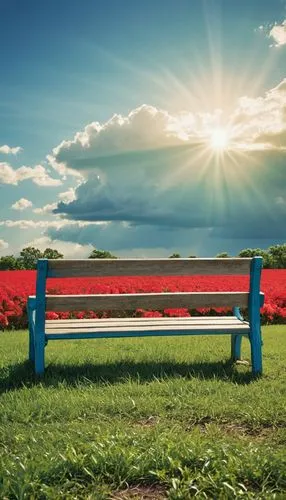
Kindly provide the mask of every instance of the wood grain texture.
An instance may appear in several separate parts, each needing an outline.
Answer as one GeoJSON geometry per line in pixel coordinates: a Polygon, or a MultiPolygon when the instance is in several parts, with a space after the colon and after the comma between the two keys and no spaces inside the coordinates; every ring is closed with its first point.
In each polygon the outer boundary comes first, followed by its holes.
{"type": "Polygon", "coordinates": [[[195,316],[191,317],[153,317],[149,318],[143,317],[120,318],[90,319],[80,319],[58,320],[46,320],[46,330],[51,328],[55,329],[64,327],[73,328],[82,327],[91,328],[99,326],[103,328],[106,326],[114,325],[123,326],[133,324],[159,324],[222,324],[231,323],[240,324],[241,322],[234,316],[195,316]]]}
{"type": "Polygon", "coordinates": [[[45,333],[65,333],[69,332],[74,333],[81,332],[112,331],[116,330],[123,331],[148,330],[151,328],[162,330],[179,329],[187,329],[214,328],[233,329],[240,328],[249,329],[248,322],[242,322],[235,317],[231,317],[226,319],[213,317],[202,317],[194,318],[121,318],[107,319],[102,321],[98,320],[90,320],[86,321],[78,320],[69,320],[69,322],[59,320],[46,322],[45,333]]]}
{"type": "Polygon", "coordinates": [[[243,331],[249,331],[249,326],[241,324],[243,325],[219,325],[214,327],[214,325],[201,325],[203,326],[195,325],[190,326],[180,325],[176,327],[171,325],[169,326],[164,326],[158,325],[145,327],[143,326],[115,327],[104,328],[104,330],[100,328],[88,331],[86,329],[82,328],[72,331],[68,329],[56,330],[57,331],[46,332],[46,335],[53,334],[68,334],[89,333],[107,333],[111,334],[117,332],[134,332],[155,331],[153,332],[159,331],[163,332],[167,331],[171,331],[175,332],[180,331],[194,331],[198,332],[202,330],[205,331],[210,331],[210,332],[214,330],[223,332],[232,333],[239,333],[243,331]]]}
{"type": "Polygon", "coordinates": [[[226,275],[249,274],[251,258],[225,258],[203,259],[196,258],[192,259],[168,259],[83,259],[73,260],[61,259],[48,261],[48,277],[74,277],[97,276],[170,276],[203,275],[226,275]]]}
{"type": "Polygon", "coordinates": [[[49,311],[95,310],[93,311],[112,310],[133,310],[140,308],[155,310],[161,310],[167,308],[187,308],[210,307],[247,307],[248,303],[248,292],[196,292],[192,293],[186,292],[180,293],[161,293],[139,294],[114,294],[92,295],[50,295],[46,296],[46,310],[49,311]]]}

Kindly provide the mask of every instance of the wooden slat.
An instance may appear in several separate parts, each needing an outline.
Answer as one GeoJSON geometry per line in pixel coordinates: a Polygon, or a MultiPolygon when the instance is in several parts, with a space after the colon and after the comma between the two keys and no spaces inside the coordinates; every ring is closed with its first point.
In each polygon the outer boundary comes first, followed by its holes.
{"type": "Polygon", "coordinates": [[[50,320],[46,320],[46,329],[59,329],[65,327],[73,329],[78,327],[91,328],[98,327],[102,328],[113,325],[118,326],[127,326],[136,324],[140,325],[153,324],[197,324],[225,324],[242,323],[234,316],[195,316],[193,317],[152,317],[148,318],[144,317],[118,318],[94,319],[88,319],[50,320]]]}
{"type": "Polygon", "coordinates": [[[168,259],[80,259],[76,260],[60,259],[48,261],[48,277],[73,277],[96,276],[159,276],[200,275],[226,275],[249,274],[251,258],[236,258],[192,259],[168,259]]]}
{"type": "Polygon", "coordinates": [[[167,331],[194,330],[198,331],[202,329],[205,330],[220,330],[227,331],[231,332],[238,329],[249,330],[249,326],[245,323],[241,323],[240,325],[230,323],[226,325],[220,324],[219,323],[214,325],[184,325],[180,324],[176,326],[177,325],[143,325],[121,326],[119,327],[115,326],[111,326],[103,328],[99,327],[95,328],[77,328],[73,329],[68,327],[59,329],[55,328],[50,328],[46,329],[45,334],[54,333],[80,333],[84,332],[88,333],[97,332],[129,332],[136,331],[142,332],[146,330],[153,331],[167,331]]]}
{"type": "Polygon", "coordinates": [[[159,318],[119,318],[100,320],[89,320],[85,321],[81,320],[76,320],[62,321],[60,320],[46,321],[46,330],[68,328],[72,329],[81,328],[85,328],[89,329],[96,328],[105,328],[111,326],[119,326],[117,327],[135,325],[153,325],[157,324],[164,325],[189,325],[204,324],[208,325],[211,324],[215,325],[220,324],[241,324],[241,321],[234,317],[230,317],[231,319],[224,320],[222,317],[215,318],[211,317],[183,318],[176,318],[163,317],[159,318]]]}
{"type": "Polygon", "coordinates": [[[210,330],[199,329],[197,330],[189,330],[183,329],[179,331],[170,330],[160,331],[156,330],[152,331],[147,330],[139,331],[125,331],[99,332],[65,333],[51,333],[45,335],[46,340],[57,340],[80,339],[121,338],[147,337],[162,336],[177,336],[210,335],[220,335],[239,334],[248,338],[249,334],[249,329],[241,328],[231,331],[228,329],[224,330],[215,328],[210,330]]]}
{"type": "Polygon", "coordinates": [[[230,333],[240,331],[248,331],[250,327],[246,324],[242,323],[241,324],[229,325],[191,325],[188,326],[184,325],[179,325],[175,327],[172,325],[151,325],[141,326],[117,327],[112,327],[112,326],[102,329],[100,327],[96,328],[98,329],[88,330],[84,328],[79,328],[73,331],[68,328],[65,328],[61,330],[51,330],[46,332],[46,335],[52,334],[56,334],[60,335],[65,334],[76,335],[80,333],[85,333],[89,334],[96,333],[110,334],[128,332],[138,333],[147,331],[150,332],[163,332],[167,331],[174,332],[186,331],[195,332],[203,331],[207,332],[216,331],[226,332],[230,333]]]}
{"type": "MultiPolygon", "coordinates": [[[[142,326],[133,326],[116,328],[112,327],[101,329],[99,328],[89,331],[84,328],[79,328],[73,332],[67,328],[54,332],[57,333],[81,333],[104,332],[108,333],[115,332],[144,332],[145,330],[152,331],[172,331],[191,330],[199,331],[200,329],[200,325],[191,325],[193,326],[180,325],[175,328],[171,325],[168,326],[154,325],[146,327],[142,326]]],[[[246,325],[242,324],[240,325],[219,325],[215,327],[215,329],[213,325],[202,325],[201,328],[204,330],[214,330],[214,329],[231,332],[237,330],[247,330],[250,328],[246,325]]]]}
{"type": "Polygon", "coordinates": [[[105,323],[111,321],[127,321],[132,320],[141,321],[145,321],[148,319],[152,319],[152,321],[162,321],[162,319],[177,321],[191,320],[194,321],[200,321],[203,319],[209,320],[213,319],[214,321],[218,320],[218,321],[222,320],[224,321],[228,320],[231,321],[237,317],[235,316],[197,316],[185,317],[181,316],[175,317],[168,316],[164,317],[154,317],[150,318],[142,317],[118,317],[87,319],[75,319],[77,318],[68,319],[46,320],[46,324],[53,324],[58,323],[63,324],[67,324],[80,322],[81,323],[88,323],[93,322],[97,324],[100,323],[105,323]]]}
{"type": "Polygon", "coordinates": [[[186,292],[180,293],[163,293],[141,294],[114,294],[92,295],[50,295],[46,296],[46,310],[51,311],[94,310],[94,311],[103,310],[133,310],[140,308],[159,310],[167,308],[189,308],[212,307],[232,307],[236,306],[241,307],[247,307],[249,294],[245,292],[196,292],[192,293],[186,292]]]}
{"type": "Polygon", "coordinates": [[[238,320],[235,316],[219,317],[211,317],[213,316],[203,317],[179,318],[117,318],[99,321],[89,320],[85,322],[81,320],[69,320],[69,322],[53,321],[49,321],[46,325],[46,334],[47,338],[62,338],[66,335],[70,338],[80,338],[80,335],[84,334],[85,338],[98,337],[129,336],[141,336],[164,333],[172,334],[196,334],[196,332],[213,333],[249,333],[249,324],[245,321],[238,320]]]}

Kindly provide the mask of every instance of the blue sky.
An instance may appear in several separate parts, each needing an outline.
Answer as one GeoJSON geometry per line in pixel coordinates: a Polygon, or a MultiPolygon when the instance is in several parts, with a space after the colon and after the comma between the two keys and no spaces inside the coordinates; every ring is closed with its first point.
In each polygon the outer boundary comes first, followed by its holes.
{"type": "Polygon", "coordinates": [[[0,2],[1,79],[0,84],[0,190],[1,196],[0,255],[16,253],[29,243],[42,248],[49,246],[59,248],[68,256],[87,256],[92,246],[111,250],[125,256],[165,256],[176,250],[183,254],[213,255],[225,250],[234,255],[245,246],[266,247],[286,240],[286,2],[281,0],[264,1],[200,0],[112,0],[58,1],[10,0],[0,2]]]}

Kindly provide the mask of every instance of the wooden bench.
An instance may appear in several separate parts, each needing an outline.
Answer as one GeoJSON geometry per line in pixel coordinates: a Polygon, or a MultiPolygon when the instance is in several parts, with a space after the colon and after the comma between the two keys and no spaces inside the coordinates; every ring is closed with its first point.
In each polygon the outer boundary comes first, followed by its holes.
{"type": "Polygon", "coordinates": [[[74,339],[162,336],[217,334],[231,334],[231,356],[234,361],[240,359],[242,336],[248,336],[251,347],[252,373],[257,375],[262,373],[262,361],[260,315],[260,309],[264,301],[264,295],[260,291],[260,280],[262,264],[262,257],[251,258],[179,259],[109,259],[57,260],[39,259],[37,266],[36,295],[28,298],[29,338],[29,359],[34,362],[36,374],[43,374],[45,367],[45,347],[48,341],[74,339]],[[54,278],[100,276],[146,276],[233,275],[246,274],[250,276],[248,292],[203,292],[123,294],[71,295],[46,295],[46,278],[54,278]],[[114,310],[134,310],[138,308],[157,310],[168,308],[201,308],[204,307],[233,307],[233,315],[221,317],[210,316],[175,318],[170,317],[152,318],[120,318],[81,320],[74,319],[53,321],[45,320],[45,311],[72,311],[91,310],[95,311],[114,310]],[[249,322],[244,321],[240,313],[240,307],[248,308],[249,322]]]}

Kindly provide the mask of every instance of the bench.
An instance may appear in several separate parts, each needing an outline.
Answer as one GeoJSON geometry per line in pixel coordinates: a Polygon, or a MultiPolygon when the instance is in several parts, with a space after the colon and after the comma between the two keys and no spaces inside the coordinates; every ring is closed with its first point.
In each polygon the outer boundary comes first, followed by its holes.
{"type": "Polygon", "coordinates": [[[262,265],[262,257],[253,258],[175,259],[107,259],[57,260],[39,259],[37,265],[36,295],[28,298],[29,342],[29,358],[34,364],[36,374],[43,374],[45,367],[45,347],[49,341],[57,340],[103,338],[163,336],[218,334],[227,334],[231,336],[231,356],[233,361],[239,360],[241,355],[241,345],[242,335],[250,340],[252,369],[254,375],[262,374],[262,360],[260,314],[260,309],[264,301],[264,294],[260,292],[260,280],[262,265]],[[46,278],[53,278],[103,276],[175,276],[198,275],[233,275],[233,280],[237,274],[249,274],[249,292],[199,292],[77,295],[46,295],[46,278]],[[179,318],[166,317],[152,318],[137,317],[81,320],[74,319],[53,321],[44,319],[46,311],[74,311],[91,310],[95,311],[118,310],[135,310],[139,308],[158,310],[169,308],[201,308],[204,307],[230,307],[233,311],[233,315],[221,317],[209,316],[198,316],[179,318]],[[248,308],[249,322],[244,321],[240,313],[240,308],[248,308]]]}

